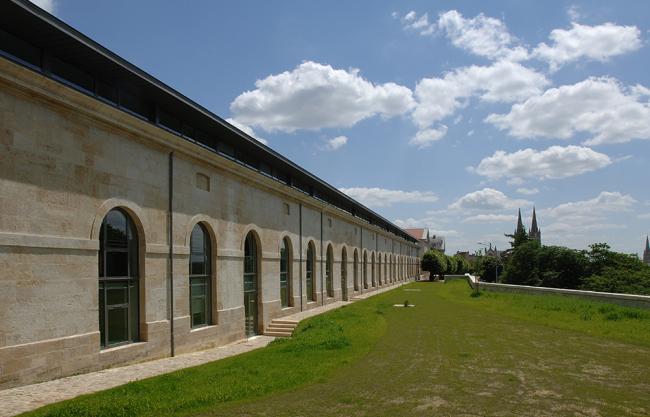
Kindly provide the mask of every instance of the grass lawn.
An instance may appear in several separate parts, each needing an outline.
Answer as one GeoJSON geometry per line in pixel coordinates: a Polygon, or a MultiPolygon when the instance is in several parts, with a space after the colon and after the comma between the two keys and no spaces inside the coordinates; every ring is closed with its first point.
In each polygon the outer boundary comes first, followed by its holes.
{"type": "Polygon", "coordinates": [[[49,416],[162,416],[185,415],[226,416],[419,416],[427,415],[572,416],[650,416],[650,312],[555,296],[536,296],[490,293],[474,298],[465,282],[416,283],[302,322],[294,338],[275,342],[266,348],[236,357],[146,380],[46,407],[28,415],[49,416]],[[392,304],[402,304],[406,298],[415,308],[395,308],[392,304]]]}

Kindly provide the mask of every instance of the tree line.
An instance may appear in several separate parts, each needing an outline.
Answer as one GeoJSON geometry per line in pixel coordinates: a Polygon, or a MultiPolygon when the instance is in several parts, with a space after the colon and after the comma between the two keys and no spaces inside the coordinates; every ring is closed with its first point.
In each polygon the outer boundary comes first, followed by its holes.
{"type": "Polygon", "coordinates": [[[448,256],[434,250],[426,252],[422,259],[422,269],[430,272],[430,279],[444,278],[444,274],[471,272],[480,276],[483,281],[536,286],[609,292],[650,295],[650,267],[641,261],[636,254],[626,254],[613,251],[607,243],[597,243],[590,245],[588,250],[577,250],[561,246],[552,246],[540,245],[536,240],[529,240],[525,230],[514,235],[506,235],[513,238],[512,248],[498,256],[476,256],[473,262],[468,262],[458,255],[448,256]],[[461,267],[459,259],[463,259],[464,263],[461,267]]]}

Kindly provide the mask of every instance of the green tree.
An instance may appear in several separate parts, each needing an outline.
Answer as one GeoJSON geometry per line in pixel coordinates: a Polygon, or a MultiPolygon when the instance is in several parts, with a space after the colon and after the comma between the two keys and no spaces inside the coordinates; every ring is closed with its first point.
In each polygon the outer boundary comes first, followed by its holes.
{"type": "Polygon", "coordinates": [[[512,239],[510,243],[512,248],[515,248],[529,241],[529,237],[524,226],[520,230],[516,230],[514,234],[505,234],[505,236],[512,239]]]}
{"type": "Polygon", "coordinates": [[[423,256],[421,262],[421,269],[430,273],[429,277],[430,281],[435,281],[435,276],[442,277],[446,273],[447,269],[447,260],[444,254],[439,251],[435,250],[428,250],[423,256]]]}
{"type": "Polygon", "coordinates": [[[538,256],[541,247],[537,241],[527,241],[516,246],[508,257],[504,275],[502,277],[502,282],[513,284],[540,286],[541,282],[539,275],[538,264],[538,256]]]}
{"type": "Polygon", "coordinates": [[[480,261],[478,273],[481,278],[481,280],[491,282],[497,282],[498,277],[502,275],[504,269],[504,265],[499,257],[491,256],[483,256],[480,261]]]}
{"type": "Polygon", "coordinates": [[[592,275],[583,279],[581,289],[594,291],[650,295],[650,267],[639,270],[622,270],[615,267],[605,266],[600,274],[592,275]]]}
{"type": "Polygon", "coordinates": [[[585,252],[558,246],[541,246],[537,255],[537,269],[539,273],[540,286],[550,287],[576,289],[580,287],[582,280],[588,273],[589,262],[585,252]]]}

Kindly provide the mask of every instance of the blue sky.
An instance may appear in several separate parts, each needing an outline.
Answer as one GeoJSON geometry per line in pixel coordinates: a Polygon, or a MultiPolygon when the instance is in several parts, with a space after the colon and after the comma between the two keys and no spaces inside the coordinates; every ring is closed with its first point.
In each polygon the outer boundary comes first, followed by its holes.
{"type": "Polygon", "coordinates": [[[650,189],[647,178],[650,155],[650,56],[648,52],[650,2],[529,2],[519,1],[469,2],[383,1],[361,2],[215,2],[39,0],[39,4],[69,24],[217,114],[232,121],[289,158],[404,227],[427,227],[446,237],[448,252],[478,249],[477,242],[492,242],[502,249],[508,246],[503,234],[513,231],[519,206],[528,227],[533,204],[537,209],[543,243],[583,248],[594,242],[609,242],[615,250],[639,253],[650,230],[650,189]]]}

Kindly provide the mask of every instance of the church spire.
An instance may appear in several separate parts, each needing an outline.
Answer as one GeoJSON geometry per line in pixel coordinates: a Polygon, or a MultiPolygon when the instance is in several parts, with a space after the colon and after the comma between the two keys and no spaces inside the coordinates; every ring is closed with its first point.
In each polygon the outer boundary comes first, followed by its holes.
{"type": "Polygon", "coordinates": [[[520,233],[518,232],[524,231],[524,228],[521,215],[521,209],[519,209],[518,213],[518,217],[517,228],[515,232],[515,234],[520,233]]]}
{"type": "Polygon", "coordinates": [[[650,241],[647,235],[646,238],[646,246],[645,250],[650,252],[650,241]]]}
{"type": "Polygon", "coordinates": [[[531,228],[529,233],[529,237],[533,240],[535,240],[539,243],[541,243],[541,232],[539,228],[537,223],[536,212],[535,207],[533,207],[532,222],[531,228]]]}
{"type": "Polygon", "coordinates": [[[645,248],[643,254],[643,262],[649,265],[650,265],[650,241],[647,235],[646,237],[646,243],[645,248]]]}

